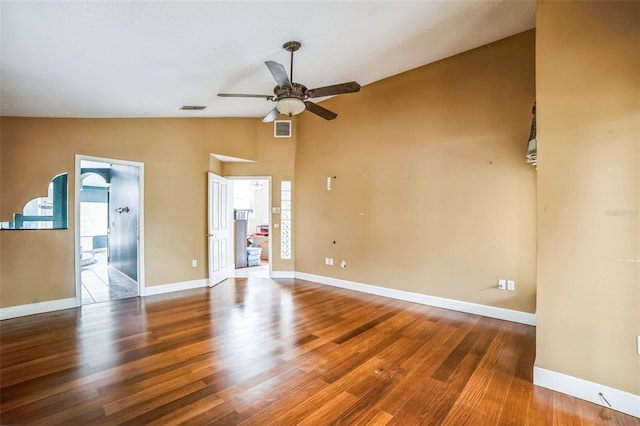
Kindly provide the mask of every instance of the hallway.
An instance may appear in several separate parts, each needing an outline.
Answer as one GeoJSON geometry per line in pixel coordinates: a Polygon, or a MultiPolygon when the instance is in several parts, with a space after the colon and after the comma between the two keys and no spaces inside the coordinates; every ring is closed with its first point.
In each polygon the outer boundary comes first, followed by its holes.
{"type": "Polygon", "coordinates": [[[131,279],[107,264],[107,250],[93,253],[93,257],[94,263],[82,267],[81,273],[82,291],[82,305],[112,300],[138,296],[138,284],[131,279]]]}

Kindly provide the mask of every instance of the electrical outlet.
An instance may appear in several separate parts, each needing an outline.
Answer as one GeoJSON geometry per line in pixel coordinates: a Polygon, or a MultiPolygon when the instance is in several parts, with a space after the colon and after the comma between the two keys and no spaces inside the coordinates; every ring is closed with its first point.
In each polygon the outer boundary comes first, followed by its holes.
{"type": "Polygon", "coordinates": [[[498,289],[503,290],[507,289],[506,288],[506,280],[502,279],[499,279],[498,282],[498,289]]]}
{"type": "Polygon", "coordinates": [[[637,354],[640,355],[640,336],[637,336],[637,354]]]}
{"type": "Polygon", "coordinates": [[[192,261],[192,267],[197,267],[197,261],[198,260],[194,259],[192,261]]]}
{"type": "Polygon", "coordinates": [[[325,258],[325,265],[329,265],[329,258],[325,258]]]}
{"type": "Polygon", "coordinates": [[[333,258],[329,258],[329,265],[332,266],[333,266],[333,258]]]}
{"type": "Polygon", "coordinates": [[[510,291],[515,291],[515,281],[513,280],[508,280],[507,283],[507,290],[510,291]]]}

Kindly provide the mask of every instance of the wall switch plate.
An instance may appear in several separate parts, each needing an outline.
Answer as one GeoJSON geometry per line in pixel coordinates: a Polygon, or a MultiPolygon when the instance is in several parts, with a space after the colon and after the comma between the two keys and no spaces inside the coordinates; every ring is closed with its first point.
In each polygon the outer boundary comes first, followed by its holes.
{"type": "Polygon", "coordinates": [[[329,258],[325,258],[325,265],[329,265],[329,258]]]}
{"type": "Polygon", "coordinates": [[[498,282],[498,289],[503,290],[507,289],[506,288],[506,280],[502,279],[499,279],[498,282]]]}
{"type": "Polygon", "coordinates": [[[198,260],[194,259],[192,261],[192,267],[197,267],[197,261],[198,260]]]}
{"type": "Polygon", "coordinates": [[[640,355],[640,336],[637,336],[637,354],[640,355]]]}
{"type": "Polygon", "coordinates": [[[272,207],[272,213],[275,214],[279,214],[281,213],[280,208],[281,207],[272,207]]]}
{"type": "Polygon", "coordinates": [[[329,258],[329,265],[332,266],[333,266],[333,258],[329,258]]]}
{"type": "Polygon", "coordinates": [[[507,290],[510,291],[515,291],[515,281],[513,280],[508,280],[507,283],[507,290]]]}

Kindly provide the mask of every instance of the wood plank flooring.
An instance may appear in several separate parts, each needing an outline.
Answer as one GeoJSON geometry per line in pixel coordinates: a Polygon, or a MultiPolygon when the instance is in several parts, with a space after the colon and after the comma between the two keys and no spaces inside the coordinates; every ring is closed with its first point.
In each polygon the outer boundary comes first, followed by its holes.
{"type": "Polygon", "coordinates": [[[274,281],[266,278],[235,278],[210,289],[199,289],[170,294],[114,301],[0,322],[0,423],[62,425],[170,425],[183,423],[197,425],[548,425],[640,425],[639,419],[532,385],[532,371],[535,354],[535,328],[522,325],[323,286],[299,280],[274,281]]]}

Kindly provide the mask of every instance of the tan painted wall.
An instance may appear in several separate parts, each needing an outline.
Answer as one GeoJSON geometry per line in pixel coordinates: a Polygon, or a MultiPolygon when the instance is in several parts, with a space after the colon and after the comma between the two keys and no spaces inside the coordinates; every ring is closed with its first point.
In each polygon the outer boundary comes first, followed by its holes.
{"type": "Polygon", "coordinates": [[[589,380],[640,395],[640,357],[635,352],[635,336],[640,335],[640,8],[640,2],[543,2],[538,3],[537,32],[537,77],[539,161],[538,180],[538,266],[537,363],[540,367],[589,380]]]}
{"type": "Polygon", "coordinates": [[[525,163],[526,146],[531,122],[531,108],[535,99],[534,64],[534,30],[365,86],[360,93],[333,98],[322,104],[340,115],[335,121],[326,122],[310,114],[300,115],[296,161],[296,270],[304,272],[436,296],[529,312],[535,312],[536,258],[536,170],[525,163]],[[516,292],[497,290],[497,278],[515,279],[516,292]],[[334,265],[346,259],[347,268],[324,266],[325,257],[334,257],[334,265]],[[331,192],[326,190],[327,176],[336,176],[331,192]]]}
{"type": "MultiPolygon", "coordinates": [[[[211,168],[210,153],[259,160],[261,175],[279,175],[284,160],[278,160],[271,167],[260,158],[258,146],[267,126],[256,119],[71,119],[1,118],[1,220],[10,220],[12,213],[21,211],[25,202],[39,194],[44,194],[50,179],[58,173],[68,172],[70,178],[69,229],[52,231],[0,231],[1,259],[0,307],[5,307],[75,296],[74,268],[74,174],[75,154],[144,162],[145,166],[145,255],[146,285],[150,286],[206,278],[206,174],[211,168]],[[191,268],[191,258],[199,260],[199,268],[191,268]]],[[[293,159],[288,167],[293,169],[293,159]]]]}
{"type": "MultiPolygon", "coordinates": [[[[255,163],[237,162],[222,162],[222,176],[271,176],[272,196],[272,207],[280,207],[280,183],[284,180],[294,181],[294,177],[297,137],[297,127],[296,116],[292,120],[292,138],[273,138],[273,123],[260,123],[256,128],[256,159],[255,163]]],[[[272,232],[270,237],[272,252],[270,256],[270,261],[273,270],[282,271],[295,271],[295,256],[291,259],[280,259],[280,231],[272,226],[280,222],[280,214],[271,214],[272,232]]],[[[292,221],[291,225],[295,227],[295,221],[292,221]]],[[[279,120],[286,119],[280,115],[279,120]]]]}

